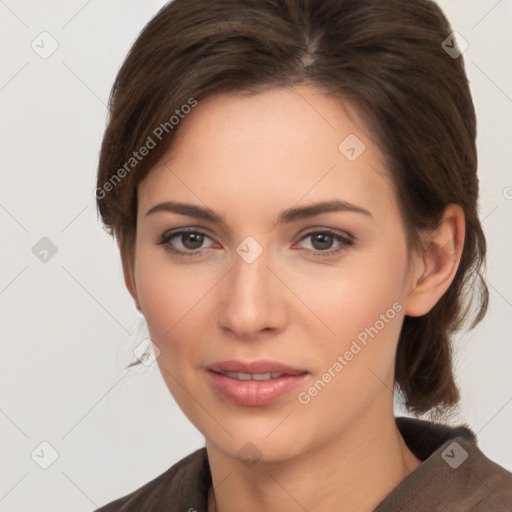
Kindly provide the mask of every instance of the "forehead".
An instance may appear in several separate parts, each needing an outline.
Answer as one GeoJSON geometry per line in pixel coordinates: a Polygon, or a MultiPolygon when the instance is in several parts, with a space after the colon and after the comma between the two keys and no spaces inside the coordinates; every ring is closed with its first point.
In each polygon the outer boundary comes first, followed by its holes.
{"type": "Polygon", "coordinates": [[[385,168],[381,153],[368,136],[368,129],[353,108],[316,88],[308,87],[272,89],[255,95],[225,94],[211,96],[201,101],[182,121],[169,151],[142,183],[139,190],[139,206],[141,211],[158,202],[177,198],[195,203],[202,202],[214,209],[217,203],[224,208],[259,214],[291,206],[300,201],[304,203],[339,198],[370,208],[378,215],[380,209],[389,209],[394,201],[388,172],[385,168]]]}

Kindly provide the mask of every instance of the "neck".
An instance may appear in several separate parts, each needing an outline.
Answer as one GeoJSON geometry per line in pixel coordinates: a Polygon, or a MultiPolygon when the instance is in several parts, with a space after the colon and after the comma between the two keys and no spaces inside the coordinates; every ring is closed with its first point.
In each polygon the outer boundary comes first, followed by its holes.
{"type": "Polygon", "coordinates": [[[222,452],[211,442],[206,443],[214,491],[210,489],[208,512],[235,512],[242,510],[247,512],[292,510],[313,512],[326,510],[370,512],[404,479],[421,463],[408,449],[396,426],[392,409],[390,413],[385,416],[368,413],[324,444],[290,459],[278,461],[260,461],[250,468],[246,467],[237,459],[222,452]]]}

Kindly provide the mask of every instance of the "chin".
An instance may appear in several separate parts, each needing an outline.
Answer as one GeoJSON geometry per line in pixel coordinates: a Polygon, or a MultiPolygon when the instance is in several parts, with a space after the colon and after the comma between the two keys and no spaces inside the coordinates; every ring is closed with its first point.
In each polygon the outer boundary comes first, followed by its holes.
{"type": "Polygon", "coordinates": [[[292,441],[288,444],[281,442],[273,442],[254,439],[251,441],[237,442],[236,440],[229,443],[229,445],[216,445],[218,449],[228,456],[239,460],[244,465],[249,468],[262,463],[276,463],[289,460],[301,454],[301,452],[296,446],[292,446],[292,441]]]}
{"type": "Polygon", "coordinates": [[[212,432],[206,431],[202,432],[208,443],[214,445],[227,456],[239,459],[243,462],[249,460],[248,467],[256,461],[263,462],[277,462],[292,459],[307,450],[307,436],[303,426],[293,425],[290,419],[282,420],[289,412],[282,414],[271,422],[268,419],[259,421],[254,419],[249,411],[247,419],[240,419],[224,425],[233,437],[229,437],[224,430],[219,436],[219,431],[212,432]]]}

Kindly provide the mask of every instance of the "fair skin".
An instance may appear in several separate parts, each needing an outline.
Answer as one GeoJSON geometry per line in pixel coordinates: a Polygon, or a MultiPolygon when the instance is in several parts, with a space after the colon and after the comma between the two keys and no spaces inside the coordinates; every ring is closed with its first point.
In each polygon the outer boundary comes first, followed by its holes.
{"type": "Polygon", "coordinates": [[[456,273],[464,237],[464,214],[458,205],[448,205],[437,231],[424,233],[425,251],[415,254],[409,268],[403,221],[381,153],[368,137],[367,129],[354,110],[340,105],[315,87],[272,89],[248,98],[229,94],[206,97],[182,122],[171,150],[139,186],[135,266],[125,277],[128,288],[145,317],[153,342],[161,352],[157,361],[164,380],[180,408],[205,437],[213,484],[208,509],[222,512],[291,511],[370,511],[421,463],[406,446],[395,424],[393,406],[394,358],[403,317],[427,314],[447,289],[456,273]],[[211,386],[205,366],[228,358],[249,361],[269,359],[308,371],[299,388],[272,403],[260,406],[237,405],[226,400],[211,386]],[[367,211],[331,211],[281,224],[276,221],[283,210],[340,199],[367,211]],[[349,349],[354,339],[390,311],[394,312],[344,368],[332,377],[333,363],[349,349]],[[208,208],[224,220],[218,223],[169,211],[147,212],[154,206],[169,200],[208,208]],[[357,159],[350,161],[337,147],[352,132],[367,146],[357,159]],[[237,246],[250,235],[264,251],[250,264],[236,252],[237,246]],[[298,399],[299,392],[306,392],[331,368],[331,380],[305,404],[298,399]],[[177,236],[167,241],[167,247],[157,244],[163,234],[182,229],[198,230],[207,236],[177,236]],[[258,461],[246,465],[237,452],[249,443],[258,461]],[[175,254],[169,248],[193,254],[191,258],[175,254]],[[349,245],[335,235],[354,240],[349,245]]]}

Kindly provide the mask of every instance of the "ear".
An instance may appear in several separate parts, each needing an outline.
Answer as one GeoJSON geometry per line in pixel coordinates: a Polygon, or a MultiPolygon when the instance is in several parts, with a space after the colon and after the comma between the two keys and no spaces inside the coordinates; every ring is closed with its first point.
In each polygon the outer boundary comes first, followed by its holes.
{"type": "Polygon", "coordinates": [[[444,211],[438,227],[434,230],[422,233],[423,249],[421,254],[415,256],[413,268],[409,285],[409,292],[405,300],[404,309],[406,315],[418,317],[427,314],[441,298],[449,287],[457,271],[463,249],[465,236],[465,220],[464,213],[459,204],[448,204],[444,211]]]}
{"type": "Polygon", "coordinates": [[[128,290],[134,301],[137,310],[142,313],[141,306],[138,297],[134,275],[134,263],[129,255],[124,255],[122,249],[122,243],[120,239],[117,239],[117,243],[120,254],[122,261],[123,272],[125,284],[128,290]]]}

